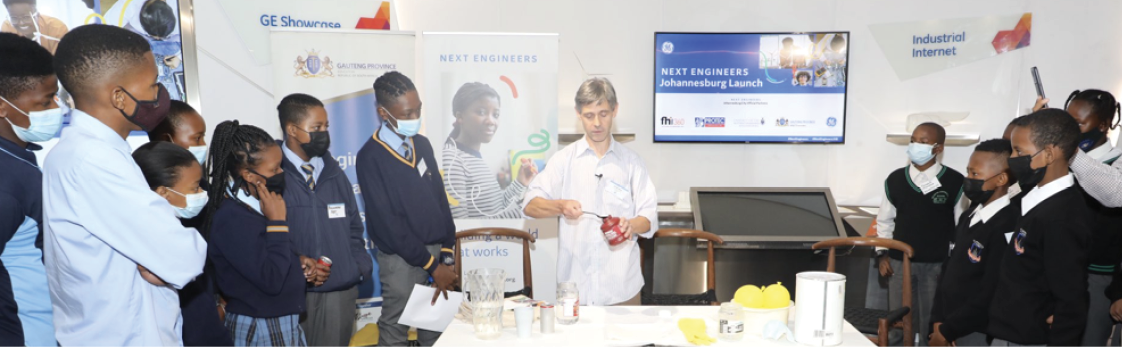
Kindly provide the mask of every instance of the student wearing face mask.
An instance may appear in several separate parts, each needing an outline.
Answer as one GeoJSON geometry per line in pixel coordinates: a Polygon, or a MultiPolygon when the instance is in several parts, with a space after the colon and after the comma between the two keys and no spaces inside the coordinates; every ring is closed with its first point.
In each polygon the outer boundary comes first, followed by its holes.
{"type": "Polygon", "coordinates": [[[39,13],[36,0],[3,0],[3,4],[6,8],[9,17],[0,26],[0,32],[17,34],[38,43],[52,54],[54,54],[61,39],[68,31],[67,26],[59,19],[39,13]]]}
{"type": "Polygon", "coordinates": [[[283,153],[280,146],[265,131],[250,125],[241,125],[236,121],[225,121],[216,126],[210,153],[211,170],[209,176],[212,189],[208,197],[206,231],[210,241],[209,257],[215,269],[215,277],[218,288],[227,301],[225,323],[236,346],[306,346],[304,333],[299,324],[299,316],[304,310],[306,285],[314,280],[315,261],[297,254],[289,233],[286,204],[282,196],[287,185],[282,164],[283,153]]]}
{"type": "MultiPolygon", "coordinates": [[[[425,136],[419,135],[422,104],[415,86],[409,78],[399,72],[391,71],[378,78],[373,85],[377,102],[377,111],[382,123],[380,127],[359,151],[357,159],[357,175],[363,194],[367,230],[378,248],[377,259],[383,296],[382,311],[379,320],[379,346],[405,346],[409,327],[397,323],[415,284],[431,284],[437,289],[432,300],[433,304],[441,294],[453,289],[457,275],[453,270],[453,248],[455,241],[455,228],[444,187],[431,144],[425,136]]],[[[418,329],[417,334],[420,345],[431,346],[439,336],[439,332],[418,329]]]]}
{"type": "Polygon", "coordinates": [[[293,243],[298,253],[313,259],[330,261],[330,267],[316,263],[317,280],[306,291],[306,314],[301,317],[301,324],[307,337],[308,344],[314,346],[347,346],[355,329],[354,306],[358,296],[358,285],[364,277],[372,273],[373,262],[365,247],[364,228],[355,197],[353,186],[329,151],[328,115],[321,101],[307,94],[291,94],[282,99],[277,108],[285,139],[281,144],[284,168],[287,184],[283,195],[288,211],[288,222],[293,243]]]}
{"type": "Polygon", "coordinates": [[[34,152],[43,148],[33,142],[48,141],[59,131],[66,109],[57,102],[58,87],[50,53],[30,40],[10,33],[0,33],[0,119],[0,158],[0,189],[0,285],[0,345],[42,346],[55,344],[50,297],[45,269],[42,263],[41,239],[42,213],[42,174],[34,152]]]}
{"type": "MultiPolygon", "coordinates": [[[[912,293],[913,331],[918,334],[927,330],[938,279],[943,263],[947,257],[954,238],[956,218],[961,214],[965,202],[962,198],[963,175],[939,163],[938,155],[943,152],[946,137],[944,128],[936,123],[922,123],[914,129],[907,152],[910,164],[891,173],[884,183],[885,193],[876,221],[878,237],[900,240],[912,246],[915,251],[911,264],[912,279],[903,279],[895,270],[901,268],[903,256],[901,252],[878,248],[879,268],[881,276],[889,277],[890,293],[901,293],[904,280],[913,281],[912,293]]],[[[893,310],[900,308],[902,304],[901,296],[892,296],[888,306],[893,310]]],[[[926,344],[927,338],[920,338],[921,345],[926,344]]]]}
{"type": "Polygon", "coordinates": [[[1008,164],[1025,192],[1021,199],[1021,217],[1005,253],[999,273],[997,293],[991,303],[988,332],[994,339],[993,346],[1032,345],[1079,345],[1087,323],[1088,306],[1087,273],[1092,234],[1089,222],[1094,218],[1068,167],[1069,159],[1078,152],[1079,126],[1066,111],[1056,109],[1044,109],[1017,120],[1011,135],[1013,148],[1008,164]]]}
{"type": "Polygon", "coordinates": [[[961,215],[957,224],[954,247],[940,276],[931,316],[932,326],[930,346],[942,346],[951,343],[962,346],[987,346],[985,330],[987,322],[989,304],[992,300],[1004,249],[1007,245],[1006,236],[1012,234],[1020,214],[1020,199],[1011,199],[1007,189],[1014,184],[1007,162],[1012,150],[1009,140],[994,139],[982,142],[975,149],[969,160],[966,177],[963,186],[963,194],[972,201],[971,207],[961,215]]]}
{"type": "MultiPolygon", "coordinates": [[[[1122,160],[1115,160],[1109,164],[1092,156],[1090,152],[1076,151],[1070,163],[1070,169],[1078,180],[1081,188],[1089,195],[1097,200],[1103,206],[1113,208],[1122,206],[1122,160]]],[[[1091,123],[1081,124],[1080,146],[1087,142],[1094,149],[1099,149],[1098,153],[1107,152],[1102,149],[1102,144],[1094,145],[1100,142],[1091,138],[1097,138],[1106,143],[1106,132],[1117,126],[1109,121],[1103,122],[1102,119],[1109,113],[1118,113],[1119,108],[1117,103],[1112,105],[1106,103],[1103,98],[1110,93],[1102,92],[1100,93],[1088,90],[1085,97],[1090,99],[1077,101],[1083,92],[1072,93],[1065,107],[1070,114],[1076,111],[1083,113],[1089,113],[1098,117],[1100,126],[1097,133],[1086,126],[1091,123]],[[1074,102],[1077,109],[1070,108],[1074,102]]],[[[1038,97],[1033,111],[1041,110],[1049,100],[1038,97]]]]}
{"type": "Polygon", "coordinates": [[[207,127],[204,119],[195,109],[185,102],[177,100],[171,100],[167,118],[148,133],[149,140],[154,142],[159,141],[169,142],[188,150],[197,160],[201,164],[205,163],[207,151],[206,134],[207,127]]]}
{"type": "MultiPolygon", "coordinates": [[[[1112,283],[1113,274],[1117,271],[1122,258],[1122,214],[1122,208],[1109,208],[1095,200],[1088,192],[1084,191],[1085,200],[1094,215],[1094,219],[1088,221],[1093,231],[1088,271],[1088,288],[1090,299],[1087,324],[1082,341],[1082,345],[1102,345],[1109,339],[1116,324],[1110,314],[1111,302],[1121,298],[1108,298],[1106,290],[1112,283]]],[[[1120,111],[1119,105],[1110,93],[1100,90],[1072,91],[1065,104],[1065,108],[1071,115],[1079,126],[1081,131],[1078,146],[1080,151],[1103,165],[1111,165],[1122,157],[1122,149],[1116,148],[1109,143],[1108,132],[1117,126],[1115,117],[1120,111]]],[[[1084,179],[1077,176],[1077,183],[1082,184],[1084,179]]]]}
{"type": "Polygon", "coordinates": [[[164,119],[170,104],[166,91],[156,81],[156,71],[149,45],[137,34],[110,25],[88,25],[73,29],[59,44],[53,63],[62,86],[72,94],[76,106],[70,113],[70,123],[45,161],[43,186],[44,256],[52,300],[56,337],[60,345],[181,345],[180,326],[165,324],[180,317],[177,289],[181,289],[202,273],[208,245],[195,230],[182,227],[166,201],[150,191],[125,139],[131,131],[152,129],[164,119]],[[160,287],[150,285],[136,269],[139,264],[169,285],[160,287]]]}
{"type": "MultiPolygon", "coordinates": [[[[184,224],[200,215],[208,200],[207,191],[199,184],[204,180],[203,168],[192,154],[184,149],[169,142],[157,141],[143,145],[133,152],[132,156],[143,174],[150,189],[165,199],[175,209],[175,214],[184,224]]],[[[234,344],[221,321],[211,272],[208,267],[202,274],[178,292],[182,314],[182,331],[184,346],[228,346],[234,344]]]]}

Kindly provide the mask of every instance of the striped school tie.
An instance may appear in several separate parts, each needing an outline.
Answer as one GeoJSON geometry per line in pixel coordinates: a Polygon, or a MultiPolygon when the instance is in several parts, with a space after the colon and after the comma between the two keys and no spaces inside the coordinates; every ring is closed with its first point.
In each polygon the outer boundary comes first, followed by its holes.
{"type": "Polygon", "coordinates": [[[315,189],[315,182],[313,176],[314,171],[314,167],[310,164],[302,164],[301,169],[306,175],[306,182],[310,191],[315,189]]]}
{"type": "Polygon", "coordinates": [[[413,160],[413,156],[412,149],[407,145],[409,144],[402,144],[403,151],[404,153],[403,157],[408,161],[412,161],[413,160]]]}

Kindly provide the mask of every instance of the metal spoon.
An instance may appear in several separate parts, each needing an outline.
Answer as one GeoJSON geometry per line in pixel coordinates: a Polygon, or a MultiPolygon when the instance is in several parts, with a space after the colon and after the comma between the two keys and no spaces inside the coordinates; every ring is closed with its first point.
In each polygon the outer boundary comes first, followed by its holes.
{"type": "Polygon", "coordinates": [[[603,219],[609,218],[609,216],[602,216],[592,212],[588,211],[581,211],[585,214],[592,215],[597,217],[603,219]]]}

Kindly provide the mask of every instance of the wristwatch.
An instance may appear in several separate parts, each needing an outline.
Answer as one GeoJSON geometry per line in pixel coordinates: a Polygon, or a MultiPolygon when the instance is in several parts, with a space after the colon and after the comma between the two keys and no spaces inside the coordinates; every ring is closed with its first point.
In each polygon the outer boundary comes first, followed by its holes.
{"type": "Polygon", "coordinates": [[[453,266],[455,263],[455,257],[450,254],[445,253],[441,255],[441,263],[444,265],[449,266],[453,266]]]}

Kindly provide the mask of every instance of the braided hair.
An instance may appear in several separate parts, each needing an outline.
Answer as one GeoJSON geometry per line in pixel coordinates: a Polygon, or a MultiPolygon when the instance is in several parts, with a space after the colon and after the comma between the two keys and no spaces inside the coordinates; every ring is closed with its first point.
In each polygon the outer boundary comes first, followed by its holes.
{"type": "Polygon", "coordinates": [[[273,138],[263,130],[251,125],[240,125],[237,120],[223,122],[217,125],[211,143],[206,170],[211,189],[208,193],[209,200],[206,209],[206,219],[203,224],[204,238],[208,238],[214,212],[227,197],[225,191],[233,182],[231,190],[235,191],[246,187],[247,183],[240,175],[240,170],[247,167],[256,165],[259,159],[257,155],[272,146],[278,146],[273,138]]]}
{"type": "MultiPolygon", "coordinates": [[[[454,116],[463,112],[474,102],[486,97],[493,97],[501,103],[501,99],[497,92],[493,88],[486,84],[478,82],[469,82],[460,87],[454,96],[452,102],[452,110],[454,116]]],[[[454,139],[458,136],[460,131],[458,123],[454,123],[452,131],[448,137],[454,139]]]]}
{"type": "Polygon", "coordinates": [[[377,78],[373,85],[374,90],[377,103],[381,106],[386,107],[390,106],[395,103],[397,98],[410,91],[415,91],[416,87],[410,79],[403,74],[397,71],[390,71],[377,78]]]}
{"type": "Polygon", "coordinates": [[[1116,100],[1111,93],[1105,91],[1093,89],[1089,89],[1084,91],[1076,90],[1071,93],[1065,102],[1064,108],[1066,109],[1072,101],[1085,101],[1091,108],[1091,113],[1097,117],[1100,123],[1109,125],[1109,129],[1113,129],[1119,126],[1119,122],[1122,121],[1122,106],[1116,100]],[[1117,113],[1119,118],[1114,118],[1117,113]]]}

